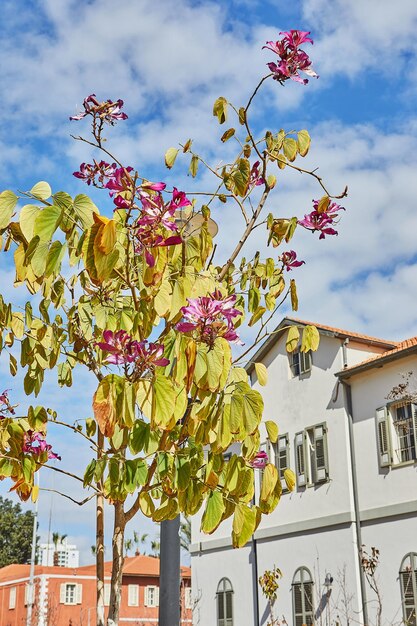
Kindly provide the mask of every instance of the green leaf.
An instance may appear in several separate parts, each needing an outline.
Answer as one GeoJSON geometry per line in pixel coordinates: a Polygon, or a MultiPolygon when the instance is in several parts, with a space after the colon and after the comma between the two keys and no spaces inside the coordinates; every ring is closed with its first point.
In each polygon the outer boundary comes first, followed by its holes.
{"type": "Polygon", "coordinates": [[[222,124],[226,121],[227,117],[227,110],[228,104],[227,100],[223,97],[218,97],[213,106],[213,116],[217,117],[220,124],[222,124]]]}
{"type": "Polygon", "coordinates": [[[254,365],[258,381],[261,386],[266,386],[268,377],[268,374],[266,366],[263,363],[257,362],[254,365]]]}
{"type": "Polygon", "coordinates": [[[153,402],[152,421],[154,425],[169,429],[173,426],[172,421],[175,408],[176,392],[172,380],[158,373],[155,377],[153,388],[153,402]]]}
{"type": "Polygon", "coordinates": [[[179,150],[175,148],[171,147],[166,151],[165,156],[165,164],[168,169],[171,169],[173,166],[177,157],[179,150]]]}
{"type": "Polygon", "coordinates": [[[89,485],[91,484],[94,479],[94,476],[97,462],[94,458],[88,465],[85,471],[83,481],[83,487],[85,488],[89,485]]]}
{"type": "Polygon", "coordinates": [[[291,352],[290,353],[295,351],[298,345],[300,334],[299,330],[297,326],[291,325],[288,331],[286,343],[286,348],[287,352],[291,352]]]}
{"type": "Polygon", "coordinates": [[[251,538],[256,528],[258,522],[257,507],[250,507],[245,504],[238,504],[235,509],[232,530],[232,542],[234,547],[237,548],[243,547],[251,538]]]}
{"type": "Polygon", "coordinates": [[[213,490],[210,494],[207,500],[207,504],[202,518],[201,527],[202,532],[209,534],[213,533],[217,528],[222,520],[223,514],[225,510],[225,506],[222,493],[213,490]]]}
{"type": "Polygon", "coordinates": [[[83,228],[84,229],[88,229],[93,225],[94,221],[93,214],[95,213],[99,214],[98,208],[88,196],[84,194],[79,194],[74,198],[73,205],[74,211],[83,228]]]}
{"type": "Polygon", "coordinates": [[[297,133],[297,139],[298,151],[301,156],[304,157],[306,156],[308,152],[310,147],[311,139],[309,134],[307,130],[302,130],[297,133]]]}
{"type": "Polygon", "coordinates": [[[191,473],[190,462],[185,458],[177,456],[175,461],[176,465],[176,480],[178,489],[181,491],[185,490],[188,486],[190,482],[191,478],[191,473]]]}
{"type": "Polygon", "coordinates": [[[17,372],[17,361],[15,357],[10,353],[9,354],[9,366],[10,372],[12,376],[15,376],[17,372]]]}
{"type": "Polygon", "coordinates": [[[33,230],[34,236],[38,235],[42,241],[49,241],[59,224],[60,218],[61,220],[62,210],[55,205],[46,207],[40,211],[35,220],[33,230]]]}
{"type": "Polygon", "coordinates": [[[237,194],[243,197],[245,196],[248,188],[250,176],[250,163],[248,159],[243,158],[238,160],[236,167],[232,172],[231,175],[237,194]]]}
{"type": "Polygon", "coordinates": [[[318,348],[320,340],[320,335],[316,327],[311,325],[304,326],[301,345],[301,352],[307,352],[311,350],[315,352],[318,348]]]}
{"type": "Polygon", "coordinates": [[[240,107],[238,113],[239,122],[241,125],[245,125],[246,116],[246,112],[244,107],[240,107]]]}
{"type": "Polygon", "coordinates": [[[278,440],[278,436],[279,432],[278,425],[274,422],[268,419],[265,423],[266,428],[269,440],[273,443],[276,443],[278,440]]]}
{"type": "Polygon", "coordinates": [[[14,209],[16,205],[18,198],[13,192],[9,190],[4,190],[0,195],[0,230],[2,230],[8,226],[12,217],[14,209]]]}
{"type": "Polygon", "coordinates": [[[54,241],[50,247],[46,261],[45,276],[48,277],[53,274],[59,272],[61,263],[66,249],[66,244],[63,244],[59,241],[54,241]]]}
{"type": "Polygon", "coordinates": [[[221,138],[221,140],[223,143],[227,142],[230,138],[234,136],[235,132],[235,130],[234,128],[230,128],[224,132],[221,138]]]}
{"type": "Polygon", "coordinates": [[[46,182],[45,181],[41,181],[34,185],[30,191],[31,194],[37,198],[41,200],[46,200],[51,196],[52,192],[50,185],[46,182]]]}

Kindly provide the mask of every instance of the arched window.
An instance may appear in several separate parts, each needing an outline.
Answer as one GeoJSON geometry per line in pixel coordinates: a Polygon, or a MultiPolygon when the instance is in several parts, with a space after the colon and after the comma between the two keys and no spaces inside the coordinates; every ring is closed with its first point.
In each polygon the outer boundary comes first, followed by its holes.
{"type": "Polygon", "coordinates": [[[417,553],[409,553],[404,558],[401,564],[399,575],[400,580],[402,604],[403,608],[403,619],[407,626],[416,626],[417,600],[417,553]]]}
{"type": "Polygon", "coordinates": [[[233,589],[230,580],[226,578],[222,578],[219,583],[217,589],[217,626],[233,626],[233,589]]]}
{"type": "Polygon", "coordinates": [[[313,615],[314,611],[313,606],[313,583],[310,571],[305,567],[299,567],[296,571],[293,578],[292,587],[293,609],[293,622],[294,626],[313,626],[313,615]]]}

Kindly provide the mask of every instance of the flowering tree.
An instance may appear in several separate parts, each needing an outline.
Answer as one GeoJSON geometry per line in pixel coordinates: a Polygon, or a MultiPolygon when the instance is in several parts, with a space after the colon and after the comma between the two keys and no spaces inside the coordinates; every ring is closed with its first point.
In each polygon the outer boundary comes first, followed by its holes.
{"type": "MultiPolygon", "coordinates": [[[[87,440],[96,453],[82,476],[83,485],[97,496],[98,623],[103,625],[103,499],[114,505],[113,566],[109,619],[118,622],[125,525],[139,512],[157,522],[183,514],[190,516],[204,508],[201,530],[211,534],[225,518],[233,516],[233,546],[244,546],[264,516],[278,505],[282,489],[277,469],[259,449],[263,404],[261,394],[250,387],[247,372],[241,365],[252,347],[268,335],[267,324],[288,295],[294,311],[298,309],[295,280],[286,281],[286,274],[303,263],[291,249],[261,260],[259,251],[248,261],[240,252],[256,226],[264,224],[266,242],[275,248],[291,241],[297,226],[318,233],[320,238],[337,233],[334,227],[341,208],[333,201],[320,176],[295,165],[296,158],[306,156],[311,142],[307,130],[270,132],[256,139],[249,123],[249,110],[261,85],[270,78],[284,85],[289,79],[306,84],[299,72],[315,77],[309,57],[299,46],[311,41],[305,32],[291,31],[265,46],[279,57],[268,65],[271,72],[260,81],[245,107],[236,108],[222,96],[214,102],[213,115],[224,125],[230,112],[235,115],[239,131],[231,127],[224,132],[220,141],[237,140],[237,158],[221,167],[212,167],[193,150],[191,140],[165,153],[165,166],[171,170],[180,151],[190,157],[189,174],[196,178],[200,165],[211,171],[216,191],[187,193],[147,179],[141,171],[121,163],[105,144],[104,129],[126,119],[122,101],[100,101],[94,94],[85,98],[83,111],[69,118],[76,122],[91,120],[92,138],[74,137],[92,146],[97,158],[73,174],[84,183],[107,191],[113,204],[111,217],[105,216],[85,193],[74,198],[42,181],[20,196],[7,189],[0,194],[0,230],[5,253],[12,254],[16,272],[15,283],[39,298],[39,314],[34,312],[30,298],[22,311],[0,298],[0,324],[2,357],[9,356],[11,376],[23,368],[25,394],[38,396],[47,370],[56,370],[59,385],[71,387],[73,368],[86,367],[98,380],[92,403],[95,418],[68,424],[51,408],[30,406],[26,414],[17,416],[6,391],[0,397],[0,477],[9,477],[20,499],[35,498],[34,475],[50,459],[60,458],[46,441],[48,424],[52,420],[87,440]],[[325,194],[313,203],[313,210],[302,218],[283,219],[271,213],[260,219],[279,172],[287,166],[315,177],[325,194]],[[216,265],[212,236],[216,230],[210,212],[217,202],[232,205],[242,215],[244,226],[226,263],[216,265]],[[230,344],[240,344],[239,329],[244,321],[258,329],[254,342],[234,358],[230,344]],[[254,470],[264,469],[260,496],[254,504],[254,470]],[[229,461],[225,463],[224,452],[239,443],[229,461]],[[14,343],[21,347],[18,363],[14,343]]],[[[307,325],[301,338],[296,327],[290,327],[287,349],[316,350],[318,343],[318,331],[307,325]]],[[[255,363],[259,383],[266,383],[266,368],[255,363]]],[[[277,440],[277,424],[265,422],[271,440],[277,440]]],[[[285,476],[289,489],[294,487],[294,475],[288,469],[285,476]]]]}

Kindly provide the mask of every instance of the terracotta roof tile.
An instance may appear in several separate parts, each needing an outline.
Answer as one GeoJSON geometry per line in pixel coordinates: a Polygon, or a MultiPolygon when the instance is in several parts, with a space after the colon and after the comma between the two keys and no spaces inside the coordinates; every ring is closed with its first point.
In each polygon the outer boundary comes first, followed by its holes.
{"type": "Polygon", "coordinates": [[[356,370],[361,370],[370,367],[376,366],[383,361],[390,361],[401,357],[403,352],[409,349],[417,346],[417,336],[413,337],[397,343],[396,347],[383,353],[371,357],[361,362],[346,368],[338,373],[343,377],[347,373],[351,374],[356,372],[356,370]]]}
{"type": "Polygon", "coordinates": [[[362,341],[369,341],[375,343],[379,343],[385,345],[390,345],[394,347],[400,344],[399,342],[388,340],[383,339],[363,334],[342,329],[335,327],[324,325],[320,323],[303,320],[297,318],[291,317],[287,317],[286,319],[305,325],[311,325],[315,326],[319,329],[325,330],[336,333],[339,333],[348,337],[356,338],[362,341]]]}

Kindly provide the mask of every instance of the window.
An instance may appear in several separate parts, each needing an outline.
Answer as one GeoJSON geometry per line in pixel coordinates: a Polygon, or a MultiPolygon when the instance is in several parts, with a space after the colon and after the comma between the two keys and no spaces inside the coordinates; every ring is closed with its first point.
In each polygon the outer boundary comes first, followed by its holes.
{"type": "Polygon", "coordinates": [[[378,445],[379,461],[381,467],[387,467],[417,460],[417,405],[406,401],[394,403],[390,405],[377,409],[376,414],[378,445]]]}
{"type": "Polygon", "coordinates": [[[105,606],[109,606],[110,604],[111,584],[109,583],[104,583],[104,604],[105,606]]]}
{"type": "Polygon", "coordinates": [[[156,586],[149,586],[145,587],[145,606],[151,607],[155,607],[159,606],[159,588],[156,586]]]}
{"type": "Polygon", "coordinates": [[[135,584],[129,584],[128,587],[128,606],[139,606],[139,585],[135,584]]]}
{"type": "Polygon", "coordinates": [[[327,427],[325,423],[322,423],[295,434],[295,448],[296,468],[297,486],[302,487],[315,485],[328,481],[329,475],[328,450],[327,441],[327,427]]]}
{"type": "Polygon", "coordinates": [[[191,609],[192,607],[192,592],[191,587],[186,587],[184,592],[185,600],[185,608],[187,609],[191,609]]]}
{"type": "Polygon", "coordinates": [[[16,587],[11,587],[9,591],[9,609],[15,609],[16,605],[16,587]]]}
{"type": "Polygon", "coordinates": [[[220,579],[217,589],[217,626],[233,626],[233,589],[231,583],[227,578],[220,579]]]}
{"type": "Polygon", "coordinates": [[[313,606],[313,583],[310,571],[304,567],[300,567],[295,573],[293,578],[292,587],[293,611],[293,622],[294,626],[313,626],[313,615],[314,611],[313,606]]]}
{"type": "Polygon", "coordinates": [[[289,355],[290,361],[290,366],[293,377],[299,377],[311,371],[312,365],[312,360],[311,351],[305,352],[298,351],[294,351],[289,355]]]}
{"type": "Polygon", "coordinates": [[[284,434],[279,436],[278,441],[272,445],[274,460],[275,465],[278,471],[278,474],[282,484],[283,491],[287,490],[286,485],[284,478],[284,470],[290,467],[290,453],[289,438],[288,434],[284,434]]]}
{"type": "Polygon", "coordinates": [[[403,622],[409,626],[416,626],[417,598],[417,553],[409,553],[404,558],[401,564],[399,575],[400,580],[401,594],[403,610],[403,622]]]}
{"type": "Polygon", "coordinates": [[[82,584],[72,583],[62,583],[60,587],[60,603],[63,604],[70,605],[81,604],[82,600],[82,584]]]}

